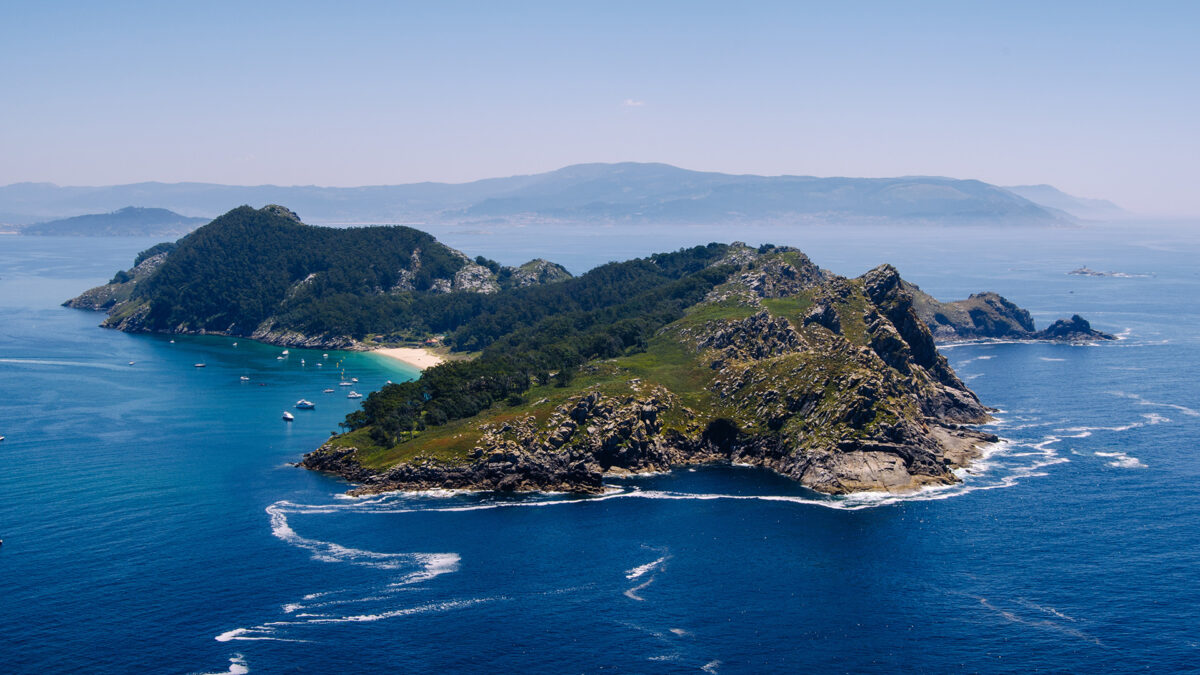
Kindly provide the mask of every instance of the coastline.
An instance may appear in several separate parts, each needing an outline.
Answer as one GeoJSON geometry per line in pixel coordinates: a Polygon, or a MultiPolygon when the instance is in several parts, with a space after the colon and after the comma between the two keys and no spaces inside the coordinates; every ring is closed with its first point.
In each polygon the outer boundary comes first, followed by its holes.
{"type": "Polygon", "coordinates": [[[370,351],[386,357],[393,359],[422,370],[438,365],[447,359],[430,349],[417,347],[403,347],[401,348],[378,348],[370,351]]]}

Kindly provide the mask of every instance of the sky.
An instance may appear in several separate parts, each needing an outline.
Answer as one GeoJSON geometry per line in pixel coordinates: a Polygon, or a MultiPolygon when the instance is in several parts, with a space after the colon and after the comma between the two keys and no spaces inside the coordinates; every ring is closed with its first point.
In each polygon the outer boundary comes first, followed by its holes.
{"type": "Polygon", "coordinates": [[[655,161],[698,170],[774,175],[859,176],[941,175],[1006,185],[1048,183],[1078,196],[1110,199],[1136,212],[1163,215],[1200,215],[1200,2],[685,2],[167,2],[45,2],[0,2],[0,184],[38,180],[63,185],[108,185],[143,181],[345,186],[469,180],[546,171],[582,162],[655,161]]]}

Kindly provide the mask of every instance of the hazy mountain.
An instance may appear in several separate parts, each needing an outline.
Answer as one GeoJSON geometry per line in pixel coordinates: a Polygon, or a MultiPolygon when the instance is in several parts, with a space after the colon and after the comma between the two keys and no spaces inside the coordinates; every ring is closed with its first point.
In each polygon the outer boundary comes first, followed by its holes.
{"type": "Polygon", "coordinates": [[[543,174],[489,179],[460,184],[431,183],[343,188],[307,186],[232,186],[197,183],[146,183],[101,187],[61,187],[49,184],[20,183],[0,188],[0,221],[30,222],[86,211],[111,210],[128,203],[156,203],[184,214],[205,216],[224,212],[240,204],[287,203],[312,223],[433,223],[522,221],[711,224],[757,221],[827,221],[846,222],[892,220],[951,224],[993,222],[1048,224],[1070,222],[1070,215],[1043,207],[1006,189],[978,181],[936,177],[864,178],[736,175],[686,170],[663,164],[622,163],[576,165],[543,174]]]}
{"type": "Polygon", "coordinates": [[[158,208],[145,208],[129,206],[110,213],[88,214],[34,224],[21,229],[21,234],[36,235],[92,236],[149,236],[185,234],[208,222],[207,218],[187,217],[166,209],[158,208]]]}
{"type": "Polygon", "coordinates": [[[1109,200],[1076,197],[1061,191],[1050,185],[1042,184],[1038,185],[1008,186],[1005,189],[1040,205],[1065,212],[1075,217],[1083,219],[1107,219],[1127,217],[1131,214],[1109,200]]]}

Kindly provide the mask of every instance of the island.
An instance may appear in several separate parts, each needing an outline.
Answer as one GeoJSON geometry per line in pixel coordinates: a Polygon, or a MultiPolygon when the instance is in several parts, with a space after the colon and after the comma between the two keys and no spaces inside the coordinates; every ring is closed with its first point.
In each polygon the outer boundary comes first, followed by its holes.
{"type": "Polygon", "coordinates": [[[53,220],[27,225],[19,229],[20,234],[47,236],[160,236],[185,234],[209,222],[208,218],[184,216],[167,209],[128,206],[109,213],[88,214],[53,220]]]}
{"type": "Polygon", "coordinates": [[[543,259],[512,268],[448,248],[424,232],[405,227],[324,228],[306,225],[284,206],[239,207],[178,241],[144,251],[131,269],[66,304],[108,312],[104,326],[132,332],[207,333],[254,338],[275,344],[361,349],[417,342],[437,334],[454,354],[471,356],[429,366],[416,381],[390,384],[370,394],[343,423],[343,430],[299,462],[306,468],[333,473],[357,484],[356,492],[438,488],[599,493],[605,476],[716,462],[766,467],[819,492],[906,491],[949,483],[997,437],[972,427],[990,420],[989,412],[936,349],[934,323],[961,338],[1012,334],[1011,324],[1040,339],[1079,340],[1092,329],[1079,317],[1036,332],[1026,311],[992,293],[956,303],[938,303],[885,263],[854,279],[821,269],[799,250],[782,246],[714,243],[601,266],[578,277],[543,259]]]}

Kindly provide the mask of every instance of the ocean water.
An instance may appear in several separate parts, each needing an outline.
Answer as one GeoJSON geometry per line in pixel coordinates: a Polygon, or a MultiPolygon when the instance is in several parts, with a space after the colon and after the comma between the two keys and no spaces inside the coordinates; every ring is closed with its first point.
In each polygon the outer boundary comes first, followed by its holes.
{"type": "Polygon", "coordinates": [[[0,452],[0,640],[6,672],[173,673],[409,672],[654,673],[873,672],[982,673],[1186,671],[1200,663],[1200,386],[1200,237],[1187,227],[1139,226],[1054,230],[746,229],[732,234],[711,228],[568,229],[549,236],[525,228],[434,231],[449,244],[511,264],[541,255],[578,271],[611,259],[729,238],[799,246],[824,267],[854,276],[885,260],[942,300],[993,289],[1031,310],[1040,325],[1076,311],[1123,340],[1104,345],[968,344],[943,348],[957,371],[998,415],[991,428],[1005,439],[956,486],[907,496],[823,497],[760,469],[712,467],[614,481],[603,497],[429,493],[348,499],[340,481],[290,466],[330,434],[355,405],[336,384],[341,375],[360,378],[359,392],[416,373],[375,355],[278,349],[244,340],[128,335],[96,328],[100,315],[58,307],[59,302],[109,277],[152,240],[0,238],[0,452]],[[1148,277],[1092,278],[1064,274],[1083,264],[1148,277]],[[318,404],[289,424],[279,418],[302,396],[318,404]]]}

